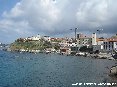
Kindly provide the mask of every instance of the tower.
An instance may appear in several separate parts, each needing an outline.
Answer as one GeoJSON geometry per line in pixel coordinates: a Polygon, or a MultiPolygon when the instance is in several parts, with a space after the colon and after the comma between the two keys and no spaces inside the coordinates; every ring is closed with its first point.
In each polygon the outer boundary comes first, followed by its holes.
{"type": "Polygon", "coordinates": [[[92,45],[97,45],[96,40],[96,33],[93,33],[92,36],[92,45]]]}

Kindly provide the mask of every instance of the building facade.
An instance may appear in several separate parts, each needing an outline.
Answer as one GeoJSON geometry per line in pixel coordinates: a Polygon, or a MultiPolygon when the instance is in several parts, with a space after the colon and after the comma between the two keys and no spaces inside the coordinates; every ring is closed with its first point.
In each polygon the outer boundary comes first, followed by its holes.
{"type": "Polygon", "coordinates": [[[91,37],[84,36],[83,34],[78,34],[77,37],[77,44],[83,46],[84,46],[97,45],[96,38],[96,33],[93,33],[91,37]]]}
{"type": "Polygon", "coordinates": [[[117,42],[109,41],[105,41],[103,45],[105,51],[108,51],[117,50],[117,42]]]}
{"type": "Polygon", "coordinates": [[[50,36],[43,36],[43,39],[46,41],[50,42],[51,40],[50,36]]]}

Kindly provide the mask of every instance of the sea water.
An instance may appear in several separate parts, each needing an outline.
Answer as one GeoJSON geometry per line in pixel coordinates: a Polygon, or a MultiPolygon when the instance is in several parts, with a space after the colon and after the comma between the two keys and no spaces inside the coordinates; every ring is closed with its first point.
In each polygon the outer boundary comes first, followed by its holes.
{"type": "MultiPolygon", "coordinates": [[[[84,57],[74,56],[70,56],[55,54],[51,54],[39,53],[35,54],[31,53],[24,53],[14,52],[0,51],[0,87],[78,87],[80,86],[74,86],[71,84],[80,83],[96,83],[109,82],[108,78],[109,78],[108,74],[109,72],[109,68],[114,65],[115,65],[115,61],[111,60],[103,59],[96,59],[84,57]]],[[[83,86],[83,84],[81,87],[89,87],[87,86],[83,86]]]]}

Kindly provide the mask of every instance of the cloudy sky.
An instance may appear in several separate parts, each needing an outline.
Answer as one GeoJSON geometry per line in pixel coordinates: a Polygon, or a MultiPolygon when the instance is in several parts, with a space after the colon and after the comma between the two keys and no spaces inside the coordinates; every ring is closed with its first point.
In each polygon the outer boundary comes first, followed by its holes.
{"type": "Polygon", "coordinates": [[[105,37],[113,35],[117,33],[117,0],[0,0],[0,42],[7,43],[9,43],[13,41],[17,38],[22,37],[26,37],[36,35],[38,34],[43,35],[48,35],[52,37],[73,37],[74,33],[74,31],[69,30],[71,29],[78,28],[77,32],[85,33],[86,34],[90,34],[94,32],[99,33],[95,30],[99,29],[103,29],[102,34],[105,37]]]}

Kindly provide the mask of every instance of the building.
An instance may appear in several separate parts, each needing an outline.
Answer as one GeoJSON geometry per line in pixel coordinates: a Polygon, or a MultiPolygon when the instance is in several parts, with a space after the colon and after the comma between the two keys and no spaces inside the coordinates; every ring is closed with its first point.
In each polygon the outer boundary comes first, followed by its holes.
{"type": "Polygon", "coordinates": [[[65,54],[71,54],[71,50],[70,47],[60,47],[60,53],[65,54]]]}
{"type": "Polygon", "coordinates": [[[99,51],[103,51],[104,47],[103,49],[103,45],[92,45],[93,49],[94,52],[98,50],[99,51]]]}
{"type": "Polygon", "coordinates": [[[96,38],[96,33],[93,33],[91,37],[84,36],[83,34],[77,34],[77,41],[78,45],[85,46],[97,45],[96,38]]]}
{"type": "Polygon", "coordinates": [[[36,36],[32,36],[31,38],[32,40],[36,40],[37,41],[41,39],[41,36],[39,34],[36,36]]]}
{"type": "Polygon", "coordinates": [[[68,45],[70,47],[77,47],[78,46],[77,43],[73,43],[69,42],[68,45]]]}
{"type": "Polygon", "coordinates": [[[77,41],[78,45],[81,46],[87,46],[88,48],[91,47],[93,48],[93,51],[99,50],[97,51],[103,51],[104,47],[103,49],[103,42],[106,40],[103,38],[98,38],[96,37],[96,33],[93,33],[91,37],[84,36],[83,34],[78,34],[77,37],[78,38],[77,41]]]}
{"type": "Polygon", "coordinates": [[[45,41],[49,41],[50,43],[51,39],[50,36],[43,36],[43,38],[45,41]]]}
{"type": "Polygon", "coordinates": [[[93,45],[93,51],[99,50],[100,51],[110,51],[117,50],[117,35],[115,36],[110,37],[112,38],[105,38],[101,37],[103,38],[98,38],[96,39],[97,45],[93,45]]]}
{"type": "Polygon", "coordinates": [[[85,36],[81,33],[79,33],[78,35],[77,33],[77,38],[81,38],[85,36]]]}
{"type": "Polygon", "coordinates": [[[60,42],[59,45],[61,47],[68,47],[69,45],[70,44],[66,41],[62,42],[60,42]]]}
{"type": "Polygon", "coordinates": [[[103,42],[107,39],[103,38],[98,38],[96,39],[97,45],[103,45],[103,42]]]}
{"type": "Polygon", "coordinates": [[[117,50],[117,40],[116,42],[114,41],[105,41],[103,45],[104,46],[104,50],[107,51],[117,50]]]}
{"type": "Polygon", "coordinates": [[[39,34],[36,36],[29,37],[24,39],[25,41],[29,40],[34,41],[38,41],[42,38],[41,37],[39,34]]]}
{"type": "Polygon", "coordinates": [[[60,53],[65,54],[70,54],[71,52],[71,48],[70,50],[69,43],[67,41],[63,40],[63,41],[59,43],[60,49],[60,53]]]}
{"type": "Polygon", "coordinates": [[[92,45],[92,38],[90,37],[84,36],[79,34],[77,37],[78,37],[77,40],[77,44],[81,46],[87,46],[92,45]]]}
{"type": "Polygon", "coordinates": [[[66,41],[66,39],[64,38],[51,38],[51,42],[59,42],[66,41]]]}
{"type": "MultiPolygon", "coordinates": [[[[95,38],[95,41],[94,40],[92,40],[92,47],[93,47],[93,51],[97,51],[98,50],[98,51],[104,51],[104,48],[103,48],[103,42],[106,40],[104,38],[95,38]],[[93,41],[94,41],[94,42],[93,41]],[[96,42],[95,42],[96,41],[96,42]]],[[[92,35],[93,36],[93,35],[92,35]]],[[[93,37],[92,38],[93,38],[93,37]]]]}
{"type": "Polygon", "coordinates": [[[80,47],[76,46],[72,47],[71,48],[71,52],[73,52],[77,53],[79,51],[80,47]]]}

